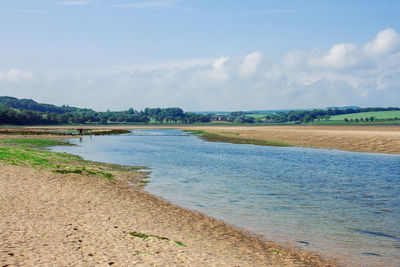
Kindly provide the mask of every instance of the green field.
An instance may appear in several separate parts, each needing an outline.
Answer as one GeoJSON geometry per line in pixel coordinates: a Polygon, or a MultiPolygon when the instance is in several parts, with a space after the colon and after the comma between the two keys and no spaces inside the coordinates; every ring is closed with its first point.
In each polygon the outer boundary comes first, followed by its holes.
{"type": "Polygon", "coordinates": [[[350,120],[350,119],[354,119],[367,118],[373,117],[377,119],[385,119],[396,118],[400,119],[400,111],[381,111],[377,112],[367,112],[359,113],[347,114],[331,116],[329,120],[334,121],[340,121],[345,119],[346,118],[350,120]]]}

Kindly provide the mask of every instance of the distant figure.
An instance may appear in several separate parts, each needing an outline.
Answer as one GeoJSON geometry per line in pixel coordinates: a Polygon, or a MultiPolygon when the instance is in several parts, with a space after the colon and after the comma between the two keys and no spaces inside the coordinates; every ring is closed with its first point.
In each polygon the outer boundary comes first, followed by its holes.
{"type": "Polygon", "coordinates": [[[78,131],[79,136],[80,134],[79,141],[81,144],[83,140],[83,129],[77,129],[78,131]]]}

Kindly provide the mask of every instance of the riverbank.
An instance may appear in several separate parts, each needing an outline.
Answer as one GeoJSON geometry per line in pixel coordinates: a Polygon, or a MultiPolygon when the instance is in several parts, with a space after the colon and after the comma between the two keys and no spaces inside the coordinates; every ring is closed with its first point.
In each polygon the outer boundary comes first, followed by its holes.
{"type": "MultiPolygon", "coordinates": [[[[171,128],[184,130],[203,131],[214,134],[214,139],[225,142],[244,143],[262,145],[290,146],[315,148],[334,149],[346,151],[375,153],[400,154],[400,126],[288,126],[232,126],[228,125],[224,126],[200,126],[202,125],[194,126],[187,125],[177,126],[157,126],[148,125],[144,126],[85,126],[84,129],[123,129],[127,130],[136,129],[148,129],[171,128]]],[[[69,129],[75,127],[67,126],[60,129],[69,129]]],[[[36,129],[44,127],[31,127],[26,129],[36,129]]],[[[47,127],[50,129],[55,127],[47,127]]]]}
{"type": "Polygon", "coordinates": [[[194,130],[201,130],[229,138],[251,140],[266,141],[291,146],[317,148],[334,149],[347,151],[377,153],[400,154],[400,127],[396,126],[302,126],[261,126],[257,127],[251,126],[232,127],[226,126],[219,126],[207,127],[198,126],[194,127],[186,127],[183,129],[194,130]]]}
{"type": "Polygon", "coordinates": [[[12,165],[4,159],[8,152],[3,152],[0,167],[0,199],[2,204],[0,210],[0,262],[5,266],[62,265],[105,265],[126,266],[130,265],[181,266],[336,266],[332,262],[323,260],[317,255],[280,246],[253,236],[249,233],[232,227],[224,223],[199,213],[180,208],[157,198],[145,192],[134,181],[142,181],[145,174],[132,170],[85,161],[85,169],[61,166],[64,171],[57,171],[61,164],[80,163],[79,159],[73,157],[71,163],[63,156],[57,160],[59,164],[53,161],[55,156],[48,152],[44,155],[34,153],[32,157],[20,156],[36,148],[9,146],[9,149],[21,149],[12,155],[29,162],[12,162],[19,166],[12,165]]]}

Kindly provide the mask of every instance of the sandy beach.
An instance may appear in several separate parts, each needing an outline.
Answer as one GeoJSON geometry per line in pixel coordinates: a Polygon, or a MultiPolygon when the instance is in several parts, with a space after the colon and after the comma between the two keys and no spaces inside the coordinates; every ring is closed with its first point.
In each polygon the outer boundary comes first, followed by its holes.
{"type": "MultiPolygon", "coordinates": [[[[95,178],[89,175],[67,174],[60,174],[28,167],[0,165],[0,237],[2,241],[0,245],[0,266],[36,266],[40,265],[75,266],[268,266],[336,266],[335,262],[322,258],[316,254],[278,245],[244,230],[241,230],[197,212],[186,210],[154,197],[138,187],[132,187],[132,176],[127,176],[122,173],[111,180],[95,178]]],[[[366,152],[400,154],[400,127],[373,127],[271,126],[265,127],[201,126],[181,127],[173,128],[203,130],[221,135],[242,138],[284,142],[294,146],[317,147],[366,152]]],[[[127,129],[155,127],[124,127],[106,127],[127,129]]],[[[38,138],[38,136],[17,136],[13,138],[38,138]]]]}
{"type": "Polygon", "coordinates": [[[292,146],[318,148],[334,149],[348,151],[377,153],[400,154],[400,127],[396,126],[208,126],[199,126],[195,127],[185,127],[186,129],[203,130],[225,136],[239,138],[282,142],[292,146]]]}
{"type": "Polygon", "coordinates": [[[122,174],[111,180],[94,178],[88,175],[66,174],[59,174],[27,167],[0,165],[0,239],[0,266],[173,266],[336,266],[333,262],[322,260],[318,255],[281,247],[273,243],[257,238],[246,232],[234,228],[222,222],[199,213],[183,209],[156,198],[140,189],[132,189],[126,182],[126,178],[122,174]],[[145,239],[131,235],[132,231],[152,236],[145,239]]]}

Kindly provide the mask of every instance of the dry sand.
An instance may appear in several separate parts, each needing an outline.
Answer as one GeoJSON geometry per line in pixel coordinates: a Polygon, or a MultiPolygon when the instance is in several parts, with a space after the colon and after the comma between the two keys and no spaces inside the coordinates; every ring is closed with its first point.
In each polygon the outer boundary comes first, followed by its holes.
{"type": "Polygon", "coordinates": [[[281,142],[294,146],[318,148],[323,148],[362,152],[400,154],[400,126],[304,126],[197,126],[195,127],[185,127],[188,129],[204,130],[210,132],[217,133],[221,135],[249,139],[263,140],[281,142]]]}
{"type": "Polygon", "coordinates": [[[25,167],[0,165],[0,266],[180,266],[335,266],[333,263],[321,260],[319,256],[291,249],[284,249],[273,243],[259,239],[200,213],[183,209],[158,199],[142,190],[129,187],[123,177],[118,176],[111,181],[77,174],[57,174],[25,167]],[[154,237],[145,240],[128,234],[134,231],[168,238],[172,241],[161,240],[154,237]],[[181,247],[173,241],[180,241],[188,247],[181,247]]]}

